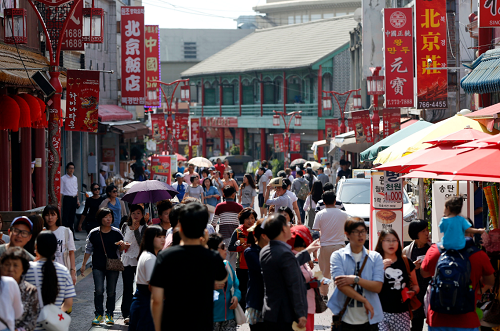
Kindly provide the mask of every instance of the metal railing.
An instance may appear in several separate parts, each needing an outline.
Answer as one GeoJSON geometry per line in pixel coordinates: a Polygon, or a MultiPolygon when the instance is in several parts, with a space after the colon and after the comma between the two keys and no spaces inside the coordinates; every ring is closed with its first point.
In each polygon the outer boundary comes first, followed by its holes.
{"type": "MultiPolygon", "coordinates": [[[[288,113],[295,111],[302,111],[302,116],[318,116],[317,108],[317,104],[287,104],[286,107],[288,113]]],[[[261,116],[261,108],[260,104],[255,104],[253,105],[242,105],[242,116],[261,116]]],[[[263,104],[263,116],[270,116],[274,115],[273,111],[283,111],[284,109],[283,104],[263,104]]],[[[239,105],[222,105],[222,116],[228,117],[231,116],[239,116],[239,105]]],[[[220,107],[216,105],[214,106],[204,106],[203,116],[208,117],[216,117],[220,116],[220,107]]],[[[195,116],[201,116],[201,106],[194,106],[189,109],[195,116]]],[[[329,116],[324,111],[323,116],[329,116]]]]}

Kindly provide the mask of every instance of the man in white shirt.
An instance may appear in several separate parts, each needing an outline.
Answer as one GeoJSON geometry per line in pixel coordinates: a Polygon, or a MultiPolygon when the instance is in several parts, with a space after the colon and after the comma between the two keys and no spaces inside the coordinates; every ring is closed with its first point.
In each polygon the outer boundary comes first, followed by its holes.
{"type": "Polygon", "coordinates": [[[328,181],[331,183],[334,183],[334,180],[336,176],[334,174],[334,170],[330,162],[326,162],[325,164],[326,168],[324,170],[324,174],[328,177],[328,181]]]}
{"type": "Polygon", "coordinates": [[[184,182],[185,182],[189,185],[191,185],[191,179],[190,179],[192,175],[198,176],[199,179],[199,174],[195,172],[195,167],[193,164],[189,164],[188,167],[188,172],[184,174],[184,182]]]}
{"type": "Polygon", "coordinates": [[[289,198],[292,203],[293,208],[292,210],[294,211],[296,220],[297,220],[296,224],[301,226],[302,222],[302,221],[298,203],[297,204],[298,199],[295,193],[290,190],[291,188],[292,182],[288,179],[284,179],[283,182],[287,185],[287,189],[285,193],[289,198]]]}
{"type": "Polygon", "coordinates": [[[265,206],[265,200],[264,198],[267,190],[267,186],[269,179],[266,170],[268,170],[264,167],[260,167],[258,170],[258,174],[260,175],[259,184],[259,188],[258,201],[260,209],[260,213],[261,217],[264,217],[267,213],[267,209],[263,206],[265,206]]]}
{"type": "Polygon", "coordinates": [[[265,197],[265,201],[266,205],[270,206],[271,205],[275,205],[275,211],[277,211],[279,207],[283,206],[288,207],[293,210],[293,205],[291,200],[286,193],[287,191],[287,185],[281,177],[278,177],[271,180],[270,184],[268,186],[265,197]],[[275,188],[272,196],[270,199],[270,194],[271,188],[275,188]]]}
{"type": "MultiPolygon", "coordinates": [[[[70,228],[74,235],[74,227],[76,212],[76,210],[80,205],[78,194],[78,183],[77,178],[74,174],[75,166],[73,162],[69,162],[66,167],[66,175],[61,177],[61,184],[62,206],[62,222],[63,226],[70,228]]],[[[79,241],[80,239],[74,238],[75,241],[79,241]]]]}
{"type": "Polygon", "coordinates": [[[105,192],[106,183],[105,180],[106,170],[102,169],[100,169],[99,180],[99,184],[101,188],[101,194],[104,194],[105,192]]]}
{"type": "MultiPolygon", "coordinates": [[[[336,199],[336,194],[332,191],[325,191],[322,197],[326,207],[325,209],[316,214],[313,226],[313,230],[320,231],[321,244],[319,260],[319,266],[325,278],[330,278],[330,258],[333,252],[344,247],[345,247],[344,226],[348,216],[346,213],[335,207],[336,199]]],[[[321,285],[320,290],[321,294],[323,297],[328,295],[328,285],[321,285]]]]}

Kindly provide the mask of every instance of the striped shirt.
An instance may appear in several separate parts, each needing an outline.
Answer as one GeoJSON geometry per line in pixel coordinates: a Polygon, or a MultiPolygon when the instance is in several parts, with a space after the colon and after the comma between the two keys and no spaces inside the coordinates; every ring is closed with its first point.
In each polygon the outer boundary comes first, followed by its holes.
{"type": "Polygon", "coordinates": [[[219,203],[216,207],[214,215],[212,222],[212,226],[216,227],[217,223],[219,224],[219,230],[218,232],[222,235],[224,239],[229,239],[234,231],[240,224],[238,218],[238,214],[243,208],[241,205],[233,201],[229,200],[222,203],[219,203]]]}
{"type": "MultiPolygon", "coordinates": [[[[316,205],[315,212],[317,213],[326,208],[325,204],[322,199],[321,200],[320,199],[316,205]]],[[[343,211],[345,211],[345,208],[341,201],[338,201],[337,199],[335,207],[338,209],[340,209],[343,211]]]]}

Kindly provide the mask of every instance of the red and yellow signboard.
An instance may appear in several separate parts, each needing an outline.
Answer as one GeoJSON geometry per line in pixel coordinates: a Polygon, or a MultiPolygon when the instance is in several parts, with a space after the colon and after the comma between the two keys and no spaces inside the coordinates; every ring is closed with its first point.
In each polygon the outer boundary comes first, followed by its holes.
{"type": "Polygon", "coordinates": [[[479,0],[478,8],[479,12],[478,18],[479,28],[496,27],[500,27],[500,2],[497,0],[479,0]]]}
{"type": "Polygon", "coordinates": [[[146,71],[146,86],[147,96],[149,96],[149,91],[153,89],[157,89],[156,96],[156,101],[151,101],[149,97],[146,98],[146,107],[160,107],[161,95],[161,91],[157,83],[153,83],[152,81],[157,81],[161,80],[160,59],[160,50],[159,45],[160,41],[159,34],[159,25],[145,25],[145,55],[146,59],[145,63],[146,71]]]}
{"type": "Polygon", "coordinates": [[[174,131],[174,136],[176,140],[187,140],[189,139],[188,134],[189,134],[188,127],[189,117],[188,119],[189,114],[176,114],[175,116],[174,131]]]}
{"type": "Polygon", "coordinates": [[[325,119],[325,126],[326,136],[325,134],[326,139],[333,138],[338,135],[339,130],[338,123],[338,119],[325,119]]]}
{"type": "Polygon", "coordinates": [[[362,111],[358,111],[351,113],[354,126],[354,129],[356,137],[356,143],[373,142],[371,123],[370,117],[369,110],[364,110],[362,111]]]}
{"type": "Polygon", "coordinates": [[[100,71],[78,70],[67,70],[67,96],[65,130],[68,131],[94,132],[98,132],[98,111],[100,83],[100,71]]]}
{"type": "Polygon", "coordinates": [[[298,133],[294,133],[290,135],[290,152],[300,152],[300,134],[298,133]]]}
{"type": "Polygon", "coordinates": [[[146,84],[145,71],[145,50],[144,7],[123,6],[121,9],[121,55],[122,59],[121,64],[121,97],[122,105],[144,105],[146,92],[145,88],[146,84]]]}
{"type": "Polygon", "coordinates": [[[165,117],[166,116],[162,113],[158,114],[151,114],[153,136],[153,138],[157,140],[163,140],[163,141],[167,139],[165,117]]]}
{"type": "Polygon", "coordinates": [[[394,133],[400,130],[400,124],[401,112],[399,108],[397,109],[384,109],[383,112],[383,137],[385,138],[394,133]]]}
{"type": "Polygon", "coordinates": [[[447,67],[447,33],[446,0],[416,0],[415,11],[416,23],[416,57],[417,71],[416,75],[417,79],[417,108],[422,109],[442,109],[448,107],[447,101],[448,75],[447,70],[427,70],[427,68],[440,68],[447,67]]]}
{"type": "Polygon", "coordinates": [[[276,153],[283,152],[284,152],[284,145],[283,134],[275,134],[273,135],[274,149],[276,153]]]}
{"type": "Polygon", "coordinates": [[[386,105],[389,107],[414,107],[413,68],[413,31],[412,8],[386,8],[384,11],[384,57],[386,77],[385,81],[386,87],[386,105]]]}
{"type": "Polygon", "coordinates": [[[198,118],[192,118],[191,121],[191,145],[194,146],[200,145],[200,119],[198,118]]]}

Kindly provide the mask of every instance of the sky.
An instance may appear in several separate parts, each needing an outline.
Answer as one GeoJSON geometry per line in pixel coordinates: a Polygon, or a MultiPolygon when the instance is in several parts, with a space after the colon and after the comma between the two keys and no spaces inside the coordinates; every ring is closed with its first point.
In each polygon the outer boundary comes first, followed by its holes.
{"type": "Polygon", "coordinates": [[[167,0],[143,0],[143,5],[145,8],[145,16],[146,24],[151,25],[158,25],[162,28],[166,28],[219,29],[234,29],[238,26],[234,19],[241,15],[256,15],[251,8],[259,4],[265,4],[267,0],[167,0]]]}

